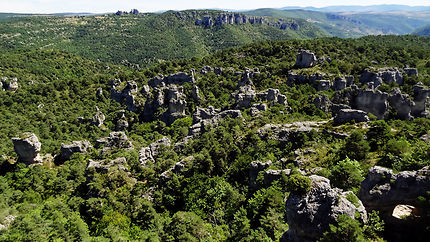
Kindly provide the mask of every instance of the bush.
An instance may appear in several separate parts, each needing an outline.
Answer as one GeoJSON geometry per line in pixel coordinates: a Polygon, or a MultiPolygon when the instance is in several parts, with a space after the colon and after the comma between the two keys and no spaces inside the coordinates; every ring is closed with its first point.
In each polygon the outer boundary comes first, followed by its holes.
{"type": "Polygon", "coordinates": [[[287,183],[287,187],[288,191],[294,194],[301,195],[303,195],[310,191],[311,185],[311,181],[309,177],[304,176],[300,174],[292,174],[288,179],[286,185],[287,183]]]}
{"type": "Polygon", "coordinates": [[[331,168],[331,174],[330,179],[333,185],[339,188],[346,189],[350,189],[358,187],[363,179],[362,172],[360,165],[357,161],[346,158],[331,168]]]}
{"type": "Polygon", "coordinates": [[[330,228],[329,231],[325,232],[320,240],[322,242],[352,242],[365,241],[361,227],[359,222],[348,216],[348,215],[343,214],[338,216],[337,222],[338,222],[337,226],[330,224],[330,228]]]}

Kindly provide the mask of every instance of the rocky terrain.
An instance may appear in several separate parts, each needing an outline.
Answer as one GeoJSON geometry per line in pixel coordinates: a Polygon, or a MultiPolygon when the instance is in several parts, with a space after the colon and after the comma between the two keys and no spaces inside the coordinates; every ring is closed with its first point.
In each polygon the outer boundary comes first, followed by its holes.
{"type": "MultiPolygon", "coordinates": [[[[0,62],[1,89],[0,100],[2,119],[0,178],[0,240],[42,241],[65,237],[75,240],[97,239],[118,240],[155,240],[248,241],[313,241],[343,238],[348,241],[375,240],[403,241],[407,239],[424,242],[428,231],[430,176],[430,114],[429,43],[427,38],[408,36],[383,36],[345,40],[335,38],[300,41],[265,42],[228,50],[200,59],[165,62],[150,68],[114,64],[88,60],[62,52],[40,50],[27,52],[6,52],[0,62]]],[[[240,15],[219,13],[204,21],[207,12],[196,15],[191,11],[175,15],[180,18],[192,18],[200,29],[217,28],[223,25],[265,24],[240,15]]],[[[117,18],[146,18],[137,12],[119,13],[117,18]]]]}

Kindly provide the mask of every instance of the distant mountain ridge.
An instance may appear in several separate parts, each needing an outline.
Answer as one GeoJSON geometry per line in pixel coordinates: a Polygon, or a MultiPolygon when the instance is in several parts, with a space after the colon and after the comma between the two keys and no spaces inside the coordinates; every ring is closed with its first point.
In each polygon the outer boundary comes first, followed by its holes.
{"type": "Polygon", "coordinates": [[[380,5],[370,5],[366,6],[354,5],[339,5],[323,7],[319,8],[310,6],[308,7],[290,6],[279,8],[281,10],[301,9],[305,10],[322,11],[332,12],[333,11],[337,11],[366,12],[372,11],[381,12],[404,11],[430,11],[430,6],[411,6],[407,5],[387,4],[382,4],[380,5]]]}

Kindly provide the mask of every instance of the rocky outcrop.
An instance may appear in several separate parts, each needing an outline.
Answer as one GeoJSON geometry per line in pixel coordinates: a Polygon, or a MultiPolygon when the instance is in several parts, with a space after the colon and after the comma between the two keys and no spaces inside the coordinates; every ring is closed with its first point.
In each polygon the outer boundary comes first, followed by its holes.
{"type": "Polygon", "coordinates": [[[359,81],[363,84],[367,84],[372,83],[373,87],[377,87],[383,83],[381,82],[392,83],[396,83],[400,85],[404,84],[403,83],[403,78],[402,74],[400,70],[396,68],[382,68],[378,69],[371,67],[363,71],[359,81]]]}
{"type": "Polygon", "coordinates": [[[122,88],[123,84],[120,80],[113,80],[112,82],[111,97],[112,99],[121,103],[125,103],[127,107],[128,110],[136,113],[139,112],[142,105],[141,103],[136,100],[138,100],[137,95],[138,97],[138,86],[136,82],[134,81],[127,81],[125,86],[121,91],[121,86],[122,88]]]}
{"type": "Polygon", "coordinates": [[[209,127],[214,127],[218,125],[224,118],[229,117],[234,118],[238,118],[242,119],[242,116],[240,110],[227,110],[223,111],[216,109],[211,106],[207,108],[197,108],[196,112],[193,115],[193,121],[192,125],[189,130],[189,135],[195,135],[199,134],[204,131],[207,131],[209,127]]]}
{"type": "Polygon", "coordinates": [[[115,167],[119,170],[125,171],[129,171],[128,166],[126,158],[122,157],[119,157],[119,158],[109,161],[103,161],[105,160],[100,161],[96,161],[89,159],[89,162],[87,168],[92,168],[96,169],[96,171],[100,172],[104,171],[108,171],[110,168],[115,167]]]}
{"type": "Polygon", "coordinates": [[[327,75],[323,73],[307,74],[303,74],[297,73],[294,71],[290,71],[287,76],[287,85],[291,86],[296,85],[301,85],[306,84],[315,85],[316,82],[320,80],[322,80],[327,77],[327,75]]]}
{"type": "Polygon", "coordinates": [[[73,154],[77,153],[86,154],[91,147],[92,149],[92,146],[90,142],[88,141],[73,141],[72,143],[68,144],[64,144],[64,143],[61,145],[60,152],[58,159],[63,162],[69,160],[73,154]]]}
{"type": "Polygon", "coordinates": [[[194,101],[194,102],[198,104],[202,99],[200,95],[200,93],[199,89],[197,85],[194,85],[192,88],[192,92],[191,94],[194,101]]]}
{"type": "Polygon", "coordinates": [[[18,162],[22,162],[27,164],[31,164],[41,162],[41,159],[39,153],[41,149],[41,144],[38,139],[38,138],[35,134],[31,133],[24,133],[18,137],[12,138],[12,140],[16,154],[18,155],[18,162]]]}
{"type": "Polygon", "coordinates": [[[265,18],[261,17],[253,16],[249,16],[238,13],[230,13],[224,12],[226,13],[221,13],[217,16],[204,16],[195,20],[195,25],[202,26],[206,27],[204,28],[209,28],[213,26],[223,25],[230,24],[230,25],[235,24],[247,24],[245,23],[254,24],[262,24],[265,22],[265,18]]]}
{"type": "Polygon", "coordinates": [[[404,68],[404,71],[406,75],[411,76],[418,76],[418,72],[417,68],[404,68]]]}
{"type": "Polygon", "coordinates": [[[269,167],[271,164],[272,166],[272,161],[268,160],[270,161],[265,162],[257,161],[253,161],[251,164],[249,171],[249,183],[250,181],[249,187],[250,191],[251,191],[255,190],[257,186],[256,182],[259,172],[263,171],[269,167]]]}
{"type": "MultiPolygon", "coordinates": [[[[333,83],[332,89],[333,87],[333,89],[338,91],[343,90],[344,90],[348,85],[349,87],[348,82],[345,78],[335,78],[334,82],[333,83]]],[[[352,84],[351,82],[350,86],[352,84]]]]}
{"type": "Polygon", "coordinates": [[[291,174],[291,169],[277,170],[270,169],[264,172],[264,186],[266,187],[270,186],[273,182],[281,179],[283,175],[288,176],[291,174]]]}
{"type": "Polygon", "coordinates": [[[319,95],[315,97],[312,102],[316,107],[326,113],[330,113],[332,108],[333,103],[332,103],[327,95],[319,95]]]}
{"type": "Polygon", "coordinates": [[[369,121],[369,117],[368,117],[366,112],[360,110],[350,109],[341,109],[337,115],[334,119],[334,123],[335,125],[339,125],[352,122],[352,121],[357,122],[367,122],[369,121]]]}
{"type": "Polygon", "coordinates": [[[263,103],[259,103],[257,104],[253,104],[250,110],[251,116],[255,117],[256,116],[261,112],[263,111],[267,111],[268,109],[267,104],[263,103]]]}
{"type": "Polygon", "coordinates": [[[167,111],[162,115],[161,120],[167,124],[168,125],[172,124],[175,120],[186,117],[185,112],[186,107],[187,103],[185,100],[185,96],[183,87],[182,86],[170,85],[166,90],[166,98],[165,102],[167,105],[167,111]]]}
{"type": "Polygon", "coordinates": [[[305,242],[316,241],[321,237],[323,233],[329,229],[329,224],[336,224],[336,220],[340,214],[345,214],[352,218],[356,218],[358,213],[362,221],[367,222],[367,213],[361,201],[355,204],[347,199],[347,194],[354,194],[351,192],[345,192],[337,188],[332,188],[328,179],[315,175],[309,177],[311,180],[311,190],[303,196],[294,194],[290,194],[286,202],[287,214],[287,221],[289,229],[280,241],[301,241],[305,242]]]}
{"type": "Polygon", "coordinates": [[[169,138],[165,137],[161,138],[163,139],[158,140],[146,147],[143,147],[139,152],[139,161],[143,167],[144,166],[148,163],[146,162],[150,162],[154,163],[155,161],[154,157],[157,157],[160,152],[161,149],[171,147],[172,144],[169,138]]]}
{"type": "Polygon", "coordinates": [[[190,74],[184,72],[180,72],[166,76],[161,75],[161,74],[153,78],[148,81],[148,85],[153,88],[157,87],[161,87],[171,85],[183,86],[186,83],[195,83],[194,73],[192,70],[190,74]]]}
{"type": "Polygon", "coordinates": [[[353,107],[366,112],[368,113],[372,113],[374,115],[379,119],[384,119],[388,111],[388,94],[380,91],[378,90],[360,90],[354,100],[354,104],[353,107]]]}
{"type": "Polygon", "coordinates": [[[331,86],[331,82],[328,80],[320,80],[318,83],[317,90],[320,91],[326,91],[330,90],[331,86]]]}
{"type": "Polygon", "coordinates": [[[296,64],[294,65],[298,68],[307,68],[315,66],[317,63],[317,59],[314,53],[311,52],[307,50],[299,50],[299,52],[296,59],[296,64]]]}
{"type": "Polygon", "coordinates": [[[255,132],[263,139],[272,139],[277,140],[283,142],[289,142],[292,140],[294,140],[299,133],[307,133],[313,130],[320,131],[320,126],[326,124],[327,121],[316,122],[310,121],[306,121],[302,122],[297,122],[286,124],[267,124],[255,132]]]}
{"type": "Polygon", "coordinates": [[[18,80],[17,78],[11,78],[8,82],[8,78],[6,77],[2,77],[0,83],[0,91],[3,90],[5,90],[13,92],[17,91],[19,87],[18,80]]]}
{"type": "Polygon", "coordinates": [[[426,88],[422,83],[417,83],[417,84],[413,86],[414,96],[414,100],[415,104],[412,108],[412,115],[415,117],[430,117],[430,113],[428,109],[430,106],[430,88],[426,88]]]}
{"type": "Polygon", "coordinates": [[[194,157],[192,156],[188,156],[190,157],[187,157],[178,162],[169,169],[162,173],[160,176],[162,182],[166,182],[170,180],[171,179],[173,174],[180,174],[186,167],[188,165],[194,161],[194,157]]]}
{"type": "Polygon", "coordinates": [[[256,96],[255,88],[251,85],[246,85],[239,87],[239,89],[236,93],[232,93],[232,97],[235,101],[235,107],[239,109],[248,108],[250,107],[256,96]]]}
{"type": "Polygon", "coordinates": [[[103,151],[106,151],[112,149],[133,149],[133,145],[124,132],[111,132],[108,137],[104,138],[98,139],[95,146],[97,148],[103,147],[103,151]]]}
{"type": "Polygon", "coordinates": [[[388,100],[389,103],[391,108],[393,108],[397,116],[397,118],[404,120],[408,120],[412,119],[412,114],[411,116],[412,109],[415,105],[415,103],[411,100],[407,94],[402,94],[399,88],[395,88],[390,94],[388,100]]]}
{"type": "Polygon", "coordinates": [[[96,112],[91,120],[91,123],[96,126],[98,127],[102,126],[105,120],[105,115],[100,111],[98,107],[96,107],[96,112]]]}
{"type": "Polygon", "coordinates": [[[391,170],[383,167],[375,166],[369,170],[367,177],[362,182],[359,196],[363,203],[367,209],[374,209],[391,214],[395,207],[400,204],[406,205],[419,206],[417,196],[424,196],[430,189],[430,168],[426,167],[416,171],[403,171],[396,174],[391,170]]]}

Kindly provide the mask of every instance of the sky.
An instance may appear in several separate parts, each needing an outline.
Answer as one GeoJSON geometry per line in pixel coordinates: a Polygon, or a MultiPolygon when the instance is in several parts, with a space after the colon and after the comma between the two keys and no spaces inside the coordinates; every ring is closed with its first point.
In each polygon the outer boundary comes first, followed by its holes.
{"type": "Polygon", "coordinates": [[[389,4],[401,4],[413,6],[430,6],[430,0],[393,0],[389,1],[385,0],[307,0],[229,0],[138,0],[0,0],[0,12],[25,13],[49,13],[72,12],[81,12],[102,13],[115,12],[118,10],[128,10],[135,8],[142,12],[151,12],[165,10],[204,9],[202,8],[212,9],[216,8],[221,9],[234,9],[239,10],[261,8],[276,8],[290,6],[299,6],[303,7],[307,6],[320,7],[338,5],[366,5],[389,4]]]}

